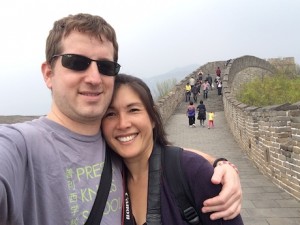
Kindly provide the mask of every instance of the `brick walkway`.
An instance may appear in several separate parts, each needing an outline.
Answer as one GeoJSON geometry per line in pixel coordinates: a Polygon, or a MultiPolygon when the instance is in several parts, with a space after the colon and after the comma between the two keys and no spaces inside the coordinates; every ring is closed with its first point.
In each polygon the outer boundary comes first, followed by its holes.
{"type": "MultiPolygon", "coordinates": [[[[169,120],[166,125],[169,140],[174,144],[180,146],[202,150],[207,153],[217,156],[221,156],[228,159],[238,166],[243,192],[243,196],[242,215],[245,225],[300,225],[300,202],[272,183],[268,178],[261,174],[239,147],[231,134],[224,115],[224,111],[217,111],[215,119],[215,129],[210,129],[199,127],[199,121],[196,119],[196,128],[190,128],[188,125],[188,119],[185,114],[187,103],[183,102],[179,107],[175,113],[169,120]]],[[[220,97],[215,94],[213,89],[208,99],[204,103],[210,106],[216,97],[220,97]]]]}

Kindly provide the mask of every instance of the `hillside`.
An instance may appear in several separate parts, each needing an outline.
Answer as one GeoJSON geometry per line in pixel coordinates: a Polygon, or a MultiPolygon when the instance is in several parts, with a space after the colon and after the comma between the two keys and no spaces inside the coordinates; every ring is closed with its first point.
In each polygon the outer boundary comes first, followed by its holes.
{"type": "Polygon", "coordinates": [[[143,79],[150,89],[155,99],[157,91],[156,85],[157,87],[157,83],[161,83],[164,81],[171,79],[176,79],[177,82],[181,81],[181,80],[201,66],[194,64],[183,67],[174,69],[169,72],[152,77],[148,78],[143,78],[143,79]]]}

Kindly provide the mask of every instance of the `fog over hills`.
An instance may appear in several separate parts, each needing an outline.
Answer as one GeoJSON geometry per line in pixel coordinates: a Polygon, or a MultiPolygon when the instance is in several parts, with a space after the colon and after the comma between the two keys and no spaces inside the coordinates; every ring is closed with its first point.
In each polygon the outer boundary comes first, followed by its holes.
{"type": "Polygon", "coordinates": [[[200,67],[200,65],[193,64],[183,67],[174,69],[169,72],[159,75],[147,78],[142,78],[144,82],[148,85],[151,91],[154,98],[155,99],[158,92],[157,91],[157,84],[160,83],[161,83],[167,80],[171,80],[176,79],[177,82],[181,81],[181,80],[194,71],[200,67]]]}
{"type": "MultiPolygon", "coordinates": [[[[19,78],[11,79],[3,79],[0,83],[0,89],[4,94],[0,95],[0,101],[2,104],[0,107],[0,116],[13,115],[33,116],[38,115],[44,115],[48,113],[50,109],[51,103],[51,94],[49,90],[45,86],[42,76],[35,71],[30,71],[26,75],[19,78]],[[31,82],[37,77],[40,79],[36,82],[31,82]],[[11,87],[9,91],[4,91],[6,87],[11,87]],[[13,94],[18,95],[13,97],[13,94]],[[13,90],[14,87],[17,90],[13,90]]],[[[153,95],[154,99],[156,99],[157,91],[156,89],[157,83],[161,83],[164,81],[175,78],[177,82],[181,81],[183,78],[191,73],[196,69],[200,67],[196,64],[174,69],[169,72],[159,75],[147,78],[142,78],[150,88],[153,95]]]]}

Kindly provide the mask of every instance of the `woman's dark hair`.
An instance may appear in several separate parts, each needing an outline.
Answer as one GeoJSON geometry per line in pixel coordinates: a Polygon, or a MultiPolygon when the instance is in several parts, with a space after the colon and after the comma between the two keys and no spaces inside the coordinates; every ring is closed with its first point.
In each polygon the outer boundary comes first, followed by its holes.
{"type": "Polygon", "coordinates": [[[137,93],[145,107],[150,118],[153,122],[154,122],[155,126],[153,129],[153,135],[154,143],[157,143],[161,145],[166,145],[170,144],[166,137],[166,134],[163,125],[162,119],[158,109],[155,104],[150,90],[146,83],[145,83],[140,79],[134,76],[129,75],[125,74],[118,74],[115,79],[114,90],[113,99],[117,90],[123,85],[125,85],[129,87],[134,91],[137,93]]]}

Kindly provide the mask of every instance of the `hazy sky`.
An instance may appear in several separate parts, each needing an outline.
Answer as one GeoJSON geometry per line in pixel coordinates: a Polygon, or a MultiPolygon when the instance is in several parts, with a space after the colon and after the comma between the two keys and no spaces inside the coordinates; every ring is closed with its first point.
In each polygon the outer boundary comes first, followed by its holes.
{"type": "Polygon", "coordinates": [[[296,63],[300,64],[300,12],[300,0],[294,0],[80,0],[53,0],[49,1],[39,0],[12,0],[0,2],[0,25],[1,29],[0,48],[0,115],[40,115],[45,114],[49,111],[51,99],[50,92],[45,86],[40,69],[41,64],[45,58],[44,50],[45,46],[45,40],[54,21],[70,14],[75,14],[80,12],[100,15],[115,28],[119,44],[119,62],[122,66],[121,71],[143,77],[149,77],[165,73],[171,70],[193,64],[203,65],[208,62],[235,58],[245,55],[252,55],[262,58],[295,57],[296,63]]]}

